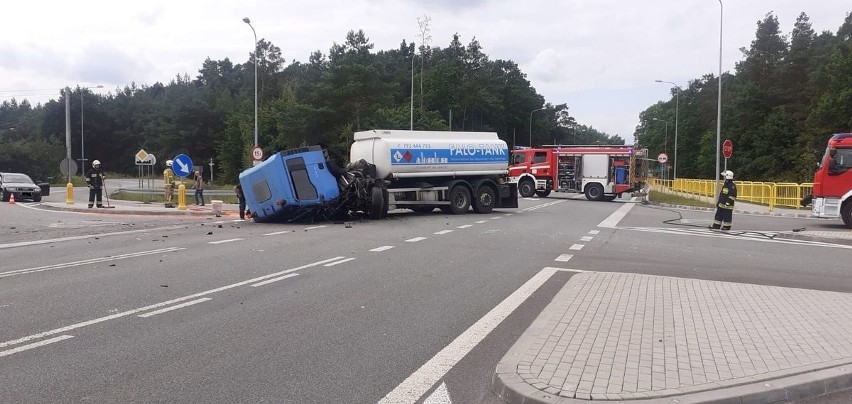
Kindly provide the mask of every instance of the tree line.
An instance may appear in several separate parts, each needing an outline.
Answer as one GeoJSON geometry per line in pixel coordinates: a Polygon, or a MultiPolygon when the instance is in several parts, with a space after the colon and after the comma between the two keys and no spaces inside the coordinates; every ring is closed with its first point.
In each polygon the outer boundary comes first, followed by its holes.
{"type": "MultiPolygon", "coordinates": [[[[578,122],[569,114],[569,106],[546,103],[513,60],[491,60],[475,37],[464,46],[457,33],[444,48],[402,41],[398,48],[376,51],[364,31],[349,31],[343,43],[333,43],[328,52],[314,51],[306,62],[286,62],[280,48],[262,38],[246,62],[237,65],[228,59],[203,61],[196,77],[177,75],[169,83],[131,84],[102,96],[78,87],[41,106],[13,99],[0,103],[0,171],[21,171],[40,179],[58,175],[60,161],[65,157],[65,97],[71,104],[72,158],[80,158],[80,107],[84,106],[85,158],[98,158],[109,172],[136,173],[133,157],[140,148],[158,156],[158,166],[176,154],[187,154],[201,167],[213,160],[218,181],[234,183],[240,171],[251,166],[250,151],[254,143],[255,62],[257,66],[259,142],[267,155],[278,150],[321,143],[339,163],[346,163],[353,131],[387,129],[494,131],[511,146],[550,144],[624,144],[624,139],[578,122]]],[[[735,153],[728,166],[738,171],[738,179],[808,181],[829,134],[852,129],[852,21],[849,14],[837,33],[813,33],[808,17],[802,12],[789,39],[781,34],[776,16],[769,14],[757,24],[756,37],[733,72],[723,75],[722,138],[734,140],[735,153]]],[[[714,178],[717,77],[709,74],[691,81],[668,101],[658,103],[641,112],[635,135],[637,147],[649,149],[652,154],[666,149],[671,156],[676,109],[678,117],[678,177],[714,178]],[[653,118],[668,121],[668,145],[662,124],[653,118]]]]}
{"type": "MultiPolygon", "coordinates": [[[[782,34],[777,16],[769,12],[757,25],[755,37],[748,48],[740,48],[744,58],[736,63],[735,72],[722,75],[721,140],[730,139],[734,147],[732,158],[728,160],[728,167],[736,172],[738,179],[777,182],[812,182],[816,162],[824,155],[827,141],[833,133],[852,132],[852,14],[848,14],[836,34],[827,31],[816,34],[806,13],[799,14],[789,36],[782,34]]],[[[677,177],[711,179],[715,174],[718,77],[709,74],[693,80],[679,90],[674,87],[671,99],[650,106],[640,114],[640,124],[636,130],[639,143],[653,155],[667,149],[671,165],[674,148],[674,131],[676,115],[678,128],[677,177]],[[668,122],[668,143],[666,147],[665,125],[654,118],[668,122]]]]}

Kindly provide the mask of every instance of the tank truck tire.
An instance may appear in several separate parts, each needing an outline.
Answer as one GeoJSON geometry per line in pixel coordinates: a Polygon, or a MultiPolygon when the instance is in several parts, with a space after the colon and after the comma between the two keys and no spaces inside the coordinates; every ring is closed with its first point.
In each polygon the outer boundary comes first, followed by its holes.
{"type": "Polygon", "coordinates": [[[585,195],[588,200],[595,201],[601,201],[604,197],[604,190],[602,184],[593,183],[588,186],[585,191],[585,195]]]}
{"type": "Polygon", "coordinates": [[[841,216],[844,223],[848,228],[852,228],[852,198],[843,204],[841,208],[841,216]]]}
{"type": "Polygon", "coordinates": [[[382,188],[383,204],[381,212],[381,218],[386,218],[388,215],[390,198],[389,197],[389,192],[387,188],[383,187],[382,188]]]}
{"type": "Polygon", "coordinates": [[[526,178],[522,179],[518,185],[518,191],[521,196],[526,198],[531,197],[535,194],[535,183],[530,179],[526,178]]]}
{"type": "Polygon", "coordinates": [[[373,220],[382,219],[382,210],[385,205],[384,200],[382,189],[379,187],[373,187],[372,190],[370,207],[369,214],[369,218],[373,220]]]}
{"type": "Polygon", "coordinates": [[[470,191],[463,185],[459,184],[454,186],[450,193],[450,207],[453,214],[464,214],[469,210],[471,203],[471,198],[470,191]]]}
{"type": "Polygon", "coordinates": [[[482,185],[477,190],[476,198],[473,201],[473,210],[477,213],[487,214],[491,212],[495,206],[496,202],[496,193],[493,188],[487,185],[482,185]]]}
{"type": "Polygon", "coordinates": [[[545,190],[543,191],[536,191],[535,193],[538,197],[543,198],[549,196],[549,195],[551,192],[551,190],[545,190]]]}

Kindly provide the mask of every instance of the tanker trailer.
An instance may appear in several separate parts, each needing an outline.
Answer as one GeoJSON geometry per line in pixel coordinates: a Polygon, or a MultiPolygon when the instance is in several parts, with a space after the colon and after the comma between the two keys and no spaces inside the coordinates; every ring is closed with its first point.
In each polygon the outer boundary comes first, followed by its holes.
{"type": "Polygon", "coordinates": [[[354,133],[354,142],[350,149],[350,166],[373,165],[378,179],[383,179],[386,189],[386,209],[406,208],[419,212],[432,212],[436,207],[447,213],[459,214],[467,212],[472,207],[476,213],[489,213],[495,208],[518,208],[517,185],[509,182],[508,175],[509,151],[507,145],[493,132],[415,131],[391,130],[373,130],[354,133]]]}

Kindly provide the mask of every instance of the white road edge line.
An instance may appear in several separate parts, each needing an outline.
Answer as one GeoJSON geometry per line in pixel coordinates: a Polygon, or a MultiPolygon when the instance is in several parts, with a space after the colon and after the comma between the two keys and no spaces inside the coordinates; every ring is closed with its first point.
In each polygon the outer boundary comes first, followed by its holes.
{"type": "Polygon", "coordinates": [[[52,335],[63,333],[72,330],[107,321],[124,317],[153,309],[171,305],[172,304],[204,296],[245,285],[256,283],[263,280],[294,272],[338,260],[345,257],[337,257],[327,259],[278,272],[266,275],[205,291],[159,303],[106,316],[39,333],[8,341],[0,342],[0,348],[18,344],[52,335]]]}
{"type": "Polygon", "coordinates": [[[133,234],[138,233],[156,232],[165,230],[169,230],[182,228],[185,226],[169,226],[165,227],[123,231],[89,235],[62,237],[60,238],[33,241],[19,242],[4,244],[0,244],[0,249],[37,245],[70,241],[99,237],[100,238],[109,236],[133,234]]]}
{"type": "Polygon", "coordinates": [[[69,335],[63,335],[57,337],[25,345],[4,351],[0,351],[0,357],[6,356],[31,349],[43,346],[56,342],[72,338],[75,336],[69,335]]]}
{"type": "Polygon", "coordinates": [[[300,275],[297,273],[292,273],[283,276],[267,280],[257,283],[250,285],[253,287],[257,287],[261,286],[275,282],[289,278],[294,277],[300,275]]]}
{"type": "Polygon", "coordinates": [[[388,250],[394,248],[394,246],[382,246],[380,247],[374,248],[369,250],[369,251],[374,252],[379,252],[388,250]]]}
{"type": "Polygon", "coordinates": [[[510,314],[559,270],[557,268],[544,268],[455,339],[379,401],[380,404],[401,403],[412,403],[417,401],[453,367],[477,345],[510,314]]]}
{"type": "Polygon", "coordinates": [[[170,247],[168,248],[124,254],[114,256],[104,257],[78,261],[44,266],[25,269],[9,271],[0,273],[0,278],[11,276],[65,268],[76,266],[98,263],[143,256],[178,251],[186,249],[182,247],[170,247]]]}
{"type": "Polygon", "coordinates": [[[215,241],[208,242],[208,244],[221,244],[231,242],[240,241],[245,239],[242,238],[233,238],[235,239],[230,239],[215,241]]]}
{"type": "Polygon", "coordinates": [[[617,225],[636,204],[630,203],[622,206],[603,221],[597,225],[597,227],[608,228],[616,228],[617,225]]]}
{"type": "Polygon", "coordinates": [[[211,300],[211,298],[202,298],[180,304],[174,306],[168,307],[161,309],[138,315],[138,317],[145,318],[164,313],[186,307],[211,300]]]}
{"type": "Polygon", "coordinates": [[[348,258],[340,260],[335,262],[331,262],[323,265],[326,267],[330,267],[333,266],[347,262],[357,259],[353,257],[350,258],[348,258]]]}

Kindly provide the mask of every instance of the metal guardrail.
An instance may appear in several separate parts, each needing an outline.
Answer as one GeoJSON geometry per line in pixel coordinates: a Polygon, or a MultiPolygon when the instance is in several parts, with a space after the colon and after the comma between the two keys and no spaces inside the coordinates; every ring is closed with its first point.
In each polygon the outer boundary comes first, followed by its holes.
{"type": "MultiPolygon", "coordinates": [[[[735,181],[738,193],[737,200],[745,201],[757,204],[766,205],[771,213],[776,206],[799,209],[803,208],[800,203],[803,196],[813,193],[813,183],[781,183],[767,182],[735,181]]],[[[673,180],[663,180],[649,177],[648,182],[651,187],[662,191],[669,190],[688,195],[694,199],[711,198],[711,202],[716,196],[712,194],[714,190],[714,180],[687,179],[681,178],[673,180]]]]}

